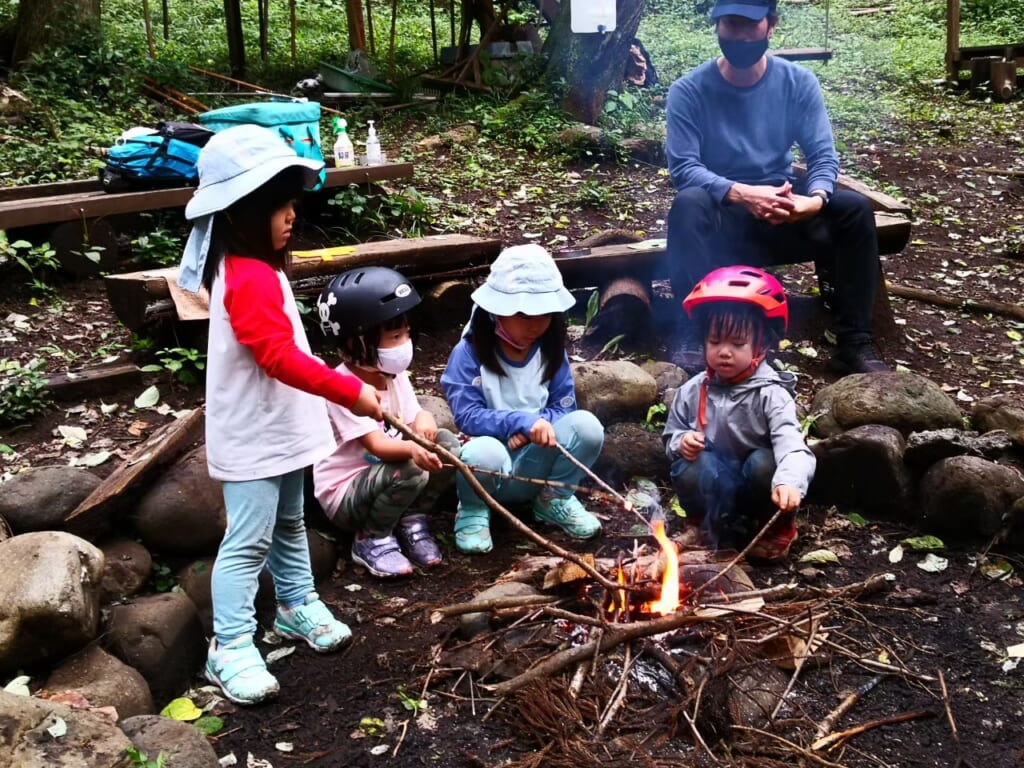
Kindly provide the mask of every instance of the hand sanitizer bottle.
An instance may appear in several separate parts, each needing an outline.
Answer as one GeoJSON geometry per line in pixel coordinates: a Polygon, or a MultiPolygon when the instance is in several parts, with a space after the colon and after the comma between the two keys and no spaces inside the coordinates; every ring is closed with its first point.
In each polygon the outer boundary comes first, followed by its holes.
{"type": "Polygon", "coordinates": [[[368,123],[368,131],[366,141],[366,164],[369,166],[382,164],[381,150],[380,145],[374,125],[374,121],[370,120],[368,123]]]}
{"type": "Polygon", "coordinates": [[[355,158],[353,146],[347,132],[347,121],[343,118],[335,117],[333,123],[336,137],[333,149],[335,168],[350,167],[355,165],[355,158]]]}

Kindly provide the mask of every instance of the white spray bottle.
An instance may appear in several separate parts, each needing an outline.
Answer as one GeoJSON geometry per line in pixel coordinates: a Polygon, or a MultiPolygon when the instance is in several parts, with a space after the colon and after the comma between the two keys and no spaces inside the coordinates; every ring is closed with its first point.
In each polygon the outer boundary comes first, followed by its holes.
{"type": "Polygon", "coordinates": [[[336,137],[333,149],[333,154],[335,167],[350,167],[355,165],[355,158],[353,146],[347,131],[347,121],[343,118],[335,117],[333,121],[336,137]]]}
{"type": "Polygon", "coordinates": [[[382,164],[381,148],[374,125],[374,121],[368,120],[368,129],[366,141],[366,164],[369,166],[382,164]]]}

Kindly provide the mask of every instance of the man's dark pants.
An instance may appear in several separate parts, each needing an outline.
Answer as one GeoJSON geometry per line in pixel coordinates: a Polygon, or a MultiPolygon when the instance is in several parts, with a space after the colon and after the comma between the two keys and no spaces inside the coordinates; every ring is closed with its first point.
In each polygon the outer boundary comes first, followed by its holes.
{"type": "Polygon", "coordinates": [[[872,340],[872,317],[879,264],[874,216],[868,199],[854,192],[837,189],[826,207],[817,215],[797,223],[776,225],[754,218],[743,206],[717,203],[701,188],[688,188],[677,193],[668,217],[667,257],[674,294],[681,300],[703,276],[719,267],[737,264],[765,267],[784,264],[814,261],[820,275],[830,275],[834,288],[833,303],[837,340],[840,345],[854,345],[872,340]]]}

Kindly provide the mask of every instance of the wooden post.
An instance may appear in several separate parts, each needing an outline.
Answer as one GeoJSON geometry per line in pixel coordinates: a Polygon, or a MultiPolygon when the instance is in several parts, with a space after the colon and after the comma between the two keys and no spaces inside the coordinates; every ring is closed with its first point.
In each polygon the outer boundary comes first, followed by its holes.
{"type": "Polygon", "coordinates": [[[953,83],[959,83],[959,61],[960,57],[959,44],[959,34],[960,12],[959,0],[947,0],[947,40],[946,65],[948,79],[953,83]]]}
{"type": "Polygon", "coordinates": [[[362,0],[347,0],[346,7],[349,36],[349,47],[350,51],[361,50],[366,50],[366,33],[364,24],[362,0]]]}
{"type": "Polygon", "coordinates": [[[148,50],[150,58],[155,58],[155,49],[150,14],[150,10],[148,0],[143,0],[143,7],[144,25],[146,34],[148,50]]]}
{"type": "Polygon", "coordinates": [[[162,0],[162,20],[163,38],[165,42],[169,41],[169,9],[168,4],[169,0],[162,0]]]}
{"type": "Polygon", "coordinates": [[[1012,96],[1017,84],[1016,61],[1012,59],[1000,59],[992,62],[990,77],[992,91],[996,97],[1004,101],[1009,100],[1012,96]]]}
{"type": "Polygon", "coordinates": [[[435,12],[436,14],[435,0],[430,0],[429,7],[431,26],[431,33],[433,54],[434,64],[437,65],[438,61],[438,53],[437,30],[435,12]]]}
{"type": "Polygon", "coordinates": [[[225,19],[228,43],[229,61],[233,77],[244,77],[246,69],[244,43],[244,37],[240,7],[240,0],[224,0],[225,19]]]}

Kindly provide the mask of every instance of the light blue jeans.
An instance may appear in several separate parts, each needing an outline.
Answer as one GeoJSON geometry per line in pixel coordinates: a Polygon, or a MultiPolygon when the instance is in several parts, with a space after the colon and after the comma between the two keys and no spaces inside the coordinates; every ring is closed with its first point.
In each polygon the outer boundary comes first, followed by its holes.
{"type": "Polygon", "coordinates": [[[773,514],[774,508],[770,498],[772,481],[776,466],[772,450],[762,448],[754,450],[742,461],[718,452],[708,440],[706,446],[692,462],[682,458],[675,460],[671,467],[671,483],[688,518],[697,523],[715,547],[740,549],[748,543],[773,514]]]}
{"type": "Polygon", "coordinates": [[[212,574],[213,629],[219,646],[225,645],[241,636],[255,633],[257,625],[254,603],[260,571],[267,565],[273,579],[277,602],[291,608],[300,604],[314,588],[303,515],[303,470],[299,469],[281,476],[242,482],[224,482],[222,486],[227,518],[227,530],[219,547],[212,574]]]}
{"type": "MultiPolygon", "coordinates": [[[[507,475],[523,476],[569,484],[578,484],[585,472],[571,462],[558,448],[549,448],[530,443],[513,452],[509,451],[505,443],[493,437],[485,436],[472,439],[462,449],[460,458],[467,465],[507,475]]],[[[553,424],[557,441],[585,466],[591,467],[601,452],[604,439],[604,429],[599,420],[589,411],[576,410],[564,416],[553,424]]],[[[477,474],[477,478],[485,490],[496,500],[504,504],[516,504],[532,501],[544,487],[538,484],[504,479],[487,474],[477,474]]],[[[485,503],[461,473],[456,478],[459,500],[464,509],[487,508],[485,503]]],[[[574,493],[570,489],[552,488],[554,497],[568,497],[574,493]]]]}

